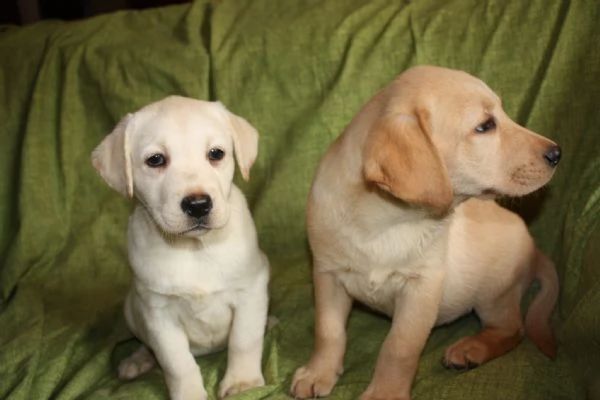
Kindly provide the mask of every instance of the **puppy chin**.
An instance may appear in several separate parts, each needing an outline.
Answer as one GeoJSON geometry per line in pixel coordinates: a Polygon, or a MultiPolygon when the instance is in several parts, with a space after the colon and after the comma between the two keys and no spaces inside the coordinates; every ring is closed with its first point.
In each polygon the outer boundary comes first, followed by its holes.
{"type": "Polygon", "coordinates": [[[502,188],[488,188],[482,191],[482,192],[478,197],[484,199],[495,199],[505,197],[520,197],[525,196],[540,189],[546,185],[547,181],[541,182],[529,182],[516,185],[512,184],[506,185],[502,185],[502,188]]]}

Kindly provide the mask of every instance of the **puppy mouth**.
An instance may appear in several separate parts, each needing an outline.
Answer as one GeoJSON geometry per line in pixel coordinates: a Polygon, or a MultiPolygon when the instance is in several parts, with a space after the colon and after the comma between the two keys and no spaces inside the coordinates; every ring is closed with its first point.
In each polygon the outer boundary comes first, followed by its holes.
{"type": "Polygon", "coordinates": [[[210,231],[212,228],[209,226],[205,224],[201,223],[197,223],[191,227],[175,234],[178,235],[186,235],[192,233],[197,233],[210,231]]]}
{"type": "Polygon", "coordinates": [[[167,221],[162,214],[154,214],[153,210],[143,199],[139,198],[139,200],[154,223],[164,235],[175,237],[180,236],[199,236],[204,234],[213,229],[213,227],[208,225],[206,220],[188,220],[188,223],[184,224],[174,224],[177,226],[174,226],[167,221]],[[181,225],[187,225],[184,229],[181,225]],[[190,226],[189,223],[193,223],[190,226]]]}
{"type": "Polygon", "coordinates": [[[488,188],[488,189],[483,190],[481,194],[482,197],[489,197],[493,198],[506,196],[505,195],[505,194],[500,192],[497,190],[492,188],[488,188]]]}

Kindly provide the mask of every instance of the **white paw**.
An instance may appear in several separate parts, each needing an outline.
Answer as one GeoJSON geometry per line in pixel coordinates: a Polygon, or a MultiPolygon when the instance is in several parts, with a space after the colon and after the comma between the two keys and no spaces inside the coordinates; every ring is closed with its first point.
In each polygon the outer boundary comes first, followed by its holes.
{"type": "Polygon", "coordinates": [[[122,380],[128,380],[133,379],[151,369],[155,363],[155,359],[145,346],[144,345],[129,357],[121,361],[118,368],[118,377],[122,380]]]}
{"type": "Polygon", "coordinates": [[[224,379],[221,381],[219,389],[219,398],[221,399],[241,392],[255,387],[259,387],[265,384],[264,378],[260,375],[256,377],[234,377],[227,374],[224,379]]]}
{"type": "Polygon", "coordinates": [[[167,385],[169,388],[170,396],[171,400],[207,400],[208,396],[203,384],[200,374],[195,376],[191,376],[176,382],[172,381],[167,381],[167,385]]]}

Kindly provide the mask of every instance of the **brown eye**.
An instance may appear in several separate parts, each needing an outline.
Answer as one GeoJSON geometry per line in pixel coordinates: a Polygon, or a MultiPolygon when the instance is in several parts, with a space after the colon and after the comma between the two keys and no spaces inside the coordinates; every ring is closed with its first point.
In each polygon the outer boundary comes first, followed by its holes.
{"type": "Polygon", "coordinates": [[[208,153],[207,156],[210,161],[219,161],[223,159],[225,155],[225,153],[222,149],[218,148],[211,148],[208,153]]]}
{"type": "Polygon", "coordinates": [[[166,165],[166,157],[162,154],[158,153],[153,155],[146,159],[145,164],[152,168],[157,168],[162,167],[166,165]]]}
{"type": "Polygon", "coordinates": [[[496,128],[496,123],[494,118],[492,117],[491,117],[484,122],[476,127],[475,130],[478,133],[486,133],[496,128]]]}

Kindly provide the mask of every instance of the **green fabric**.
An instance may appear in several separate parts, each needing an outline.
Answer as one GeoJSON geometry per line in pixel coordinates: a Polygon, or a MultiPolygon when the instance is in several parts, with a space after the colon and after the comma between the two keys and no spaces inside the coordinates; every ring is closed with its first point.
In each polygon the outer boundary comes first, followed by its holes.
{"type": "MultiPolygon", "coordinates": [[[[0,399],[134,398],[157,399],[168,396],[159,368],[125,384],[116,379],[116,364],[138,346],[125,327],[121,306],[131,278],[126,259],[125,228],[132,204],[108,188],[92,169],[88,155],[124,114],[172,93],[219,101],[249,120],[261,133],[259,156],[247,184],[235,178],[246,194],[257,224],[260,242],[272,262],[271,311],[281,323],[267,333],[263,363],[267,386],[234,397],[240,399],[286,399],[293,371],[308,359],[313,343],[313,317],[310,260],[304,227],[304,210],[308,189],[319,158],[365,101],[400,72],[414,64],[433,64],[463,69],[482,78],[502,96],[507,112],[519,122],[561,144],[564,156],[550,187],[527,198],[507,203],[525,216],[538,243],[557,263],[563,291],[553,321],[560,343],[558,359],[551,363],[528,340],[505,356],[467,373],[446,372],[439,363],[445,346],[479,327],[471,316],[433,331],[422,357],[413,391],[413,399],[600,399],[600,212],[600,51],[600,6],[594,1],[371,0],[229,0],[210,3],[205,1],[141,12],[123,12],[74,23],[46,22],[23,28],[5,28],[0,35],[0,114],[2,141],[0,148],[0,279],[0,399]]],[[[351,315],[345,371],[330,399],[355,399],[368,385],[380,345],[389,327],[389,320],[358,307],[351,315]]],[[[226,357],[224,352],[198,358],[211,399],[225,370],[226,357]]]]}

